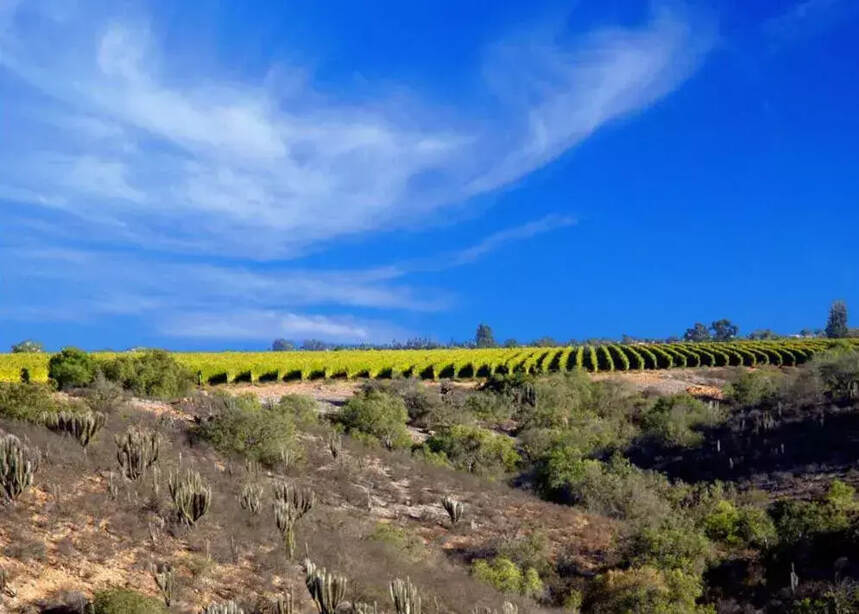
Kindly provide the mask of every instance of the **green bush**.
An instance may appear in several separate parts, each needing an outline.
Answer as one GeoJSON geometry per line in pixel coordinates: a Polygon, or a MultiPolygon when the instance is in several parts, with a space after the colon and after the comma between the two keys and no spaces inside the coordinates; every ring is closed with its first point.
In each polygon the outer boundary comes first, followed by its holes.
{"type": "Polygon", "coordinates": [[[652,566],[662,570],[679,570],[700,576],[713,554],[712,545],[705,535],[687,523],[679,522],[667,522],[658,527],[644,527],[633,535],[628,546],[627,557],[633,567],[652,566]]]}
{"type": "Polygon", "coordinates": [[[121,356],[102,364],[101,367],[106,378],[119,384],[136,395],[155,398],[175,398],[187,395],[194,383],[194,377],[191,371],[181,365],[167,352],[160,350],[149,350],[144,353],[121,356]]]}
{"type": "Polygon", "coordinates": [[[48,385],[31,383],[26,384],[20,383],[0,383],[0,416],[13,419],[24,420],[35,423],[41,423],[43,416],[50,413],[56,413],[60,408],[59,404],[55,401],[52,395],[52,390],[48,385]]]}
{"type": "Polygon", "coordinates": [[[530,567],[523,570],[507,557],[498,556],[490,560],[484,559],[476,559],[472,564],[472,574],[478,579],[491,585],[501,592],[523,595],[534,598],[540,596],[544,590],[543,583],[535,569],[530,567]]]}
{"type": "Polygon", "coordinates": [[[704,518],[704,529],[709,538],[734,546],[746,546],[765,547],[774,541],[776,537],[775,525],[765,511],[751,506],[745,506],[737,507],[729,500],[721,500],[716,503],[713,510],[704,518]]]}
{"type": "Polygon", "coordinates": [[[262,407],[255,394],[250,393],[234,397],[222,392],[211,400],[214,406],[213,415],[201,422],[198,428],[199,435],[218,449],[224,452],[237,454],[269,466],[273,465],[280,460],[283,452],[294,451],[296,447],[295,428],[295,418],[290,412],[282,410],[279,405],[262,407]]]}
{"type": "Polygon", "coordinates": [[[380,441],[390,449],[411,447],[412,441],[406,426],[408,415],[404,402],[401,398],[380,390],[366,390],[352,397],[341,409],[338,416],[338,420],[346,429],[350,433],[362,433],[370,436],[380,441]]]}
{"type": "Polygon", "coordinates": [[[738,406],[747,407],[772,405],[778,398],[779,392],[785,378],[778,370],[770,368],[751,371],[743,369],[738,370],[725,389],[725,397],[738,406]]]}
{"type": "Polygon", "coordinates": [[[318,424],[319,420],[319,410],[317,402],[311,397],[301,395],[292,394],[281,397],[271,410],[285,413],[293,417],[297,426],[305,428],[318,424]]]}
{"type": "Polygon", "coordinates": [[[588,597],[591,607],[588,611],[594,614],[617,614],[624,613],[647,614],[695,614],[715,611],[710,607],[697,605],[696,601],[703,592],[699,577],[676,569],[663,571],[649,566],[644,566],[623,570],[612,570],[597,577],[591,587],[588,597]]]}
{"type": "Polygon", "coordinates": [[[726,417],[725,413],[716,406],[710,405],[685,394],[671,396],[660,397],[649,407],[643,410],[640,418],[642,431],[645,436],[667,446],[690,447],[699,445],[704,437],[693,429],[720,424],[726,417]]]}
{"type": "Polygon", "coordinates": [[[837,348],[824,355],[814,358],[813,365],[819,376],[827,395],[832,401],[840,403],[859,399],[859,352],[849,348],[837,348]]]}
{"type": "Polygon", "coordinates": [[[50,358],[48,365],[48,376],[55,381],[60,389],[64,389],[85,386],[92,382],[98,369],[96,361],[87,353],[74,347],[67,347],[50,358]]]}
{"type": "Polygon", "coordinates": [[[668,496],[671,492],[671,486],[662,474],[639,469],[617,454],[607,463],[598,460],[585,458],[574,448],[563,444],[554,448],[550,454],[537,465],[536,475],[538,487],[551,499],[580,504],[590,511],[641,524],[656,525],[672,513],[672,505],[668,496]]]}
{"type": "Polygon", "coordinates": [[[168,614],[168,609],[158,600],[129,589],[114,588],[96,593],[92,604],[94,614],[168,614]]]}
{"type": "Polygon", "coordinates": [[[431,452],[444,454],[456,468],[472,473],[485,474],[495,474],[501,472],[513,472],[521,459],[515,448],[513,439],[509,437],[478,426],[462,425],[455,425],[437,433],[428,439],[425,444],[431,452]]]}

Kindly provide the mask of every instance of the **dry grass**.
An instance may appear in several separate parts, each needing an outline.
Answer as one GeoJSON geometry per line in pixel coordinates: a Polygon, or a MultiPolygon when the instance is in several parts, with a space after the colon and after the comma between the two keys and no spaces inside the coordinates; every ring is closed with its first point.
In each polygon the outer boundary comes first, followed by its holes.
{"type": "MultiPolygon", "coordinates": [[[[283,478],[314,490],[318,503],[298,527],[298,560],[306,551],[315,562],[350,576],[349,600],[387,603],[387,583],[394,577],[407,575],[432,598],[430,608],[439,612],[464,612],[479,604],[496,608],[508,597],[471,578],[467,565],[471,556],[510,536],[540,529],[547,536],[551,557],[569,562],[583,574],[599,569],[612,546],[613,524],[604,519],[542,501],[508,486],[423,463],[404,453],[389,453],[347,441],[342,455],[334,460],[325,444],[324,431],[303,433],[305,456],[284,474],[269,472],[259,477],[267,489],[261,514],[252,518],[238,504],[238,494],[246,475],[241,461],[222,457],[190,437],[191,418],[175,405],[131,400],[112,416],[85,453],[76,442],[36,426],[0,421],[0,428],[15,433],[42,452],[43,459],[34,484],[18,502],[4,510],[4,522],[0,524],[0,561],[16,594],[2,603],[8,612],[35,612],[46,603],[80,593],[87,595],[109,587],[127,587],[158,597],[150,569],[153,564],[170,561],[176,569],[179,593],[174,612],[196,612],[208,602],[232,599],[255,605],[292,589],[302,610],[310,609],[298,561],[288,561],[276,530],[271,505],[271,480],[283,478]],[[118,473],[113,438],[134,423],[158,430],[164,437],[157,494],[151,474],[134,484],[123,482],[118,473]],[[190,530],[175,524],[166,488],[166,474],[177,466],[198,470],[214,491],[211,512],[190,530]],[[412,548],[378,539],[380,522],[416,537],[422,545],[419,558],[412,548]],[[443,496],[452,493],[467,504],[466,519],[453,529],[439,503],[443,496]],[[114,497],[109,484],[118,484],[114,497]]],[[[539,610],[533,602],[521,603],[528,612],[539,610]]]]}

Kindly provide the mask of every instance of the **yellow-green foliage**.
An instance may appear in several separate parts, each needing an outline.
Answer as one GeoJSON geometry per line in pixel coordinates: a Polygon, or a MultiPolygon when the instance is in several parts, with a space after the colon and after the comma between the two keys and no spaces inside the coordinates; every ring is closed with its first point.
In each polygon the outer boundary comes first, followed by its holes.
{"type": "Polygon", "coordinates": [[[507,557],[498,556],[490,560],[484,559],[477,559],[472,564],[472,574],[477,578],[493,586],[501,592],[519,594],[531,597],[537,597],[544,592],[543,583],[534,567],[529,567],[523,570],[507,557]]]}
{"type": "MultiPolygon", "coordinates": [[[[173,357],[205,383],[353,377],[385,378],[399,375],[432,379],[443,377],[487,377],[498,371],[524,371],[566,370],[570,367],[592,366],[579,345],[574,348],[520,348],[401,350],[358,350],[270,352],[172,353],[173,357]]],[[[634,355],[656,351],[665,356],[664,346],[678,352],[681,348],[685,355],[706,356],[715,352],[729,352],[738,361],[761,363],[765,356],[777,356],[769,362],[791,364],[796,358],[803,360],[830,347],[832,342],[825,339],[788,339],[771,341],[736,341],[725,343],[643,344],[615,347],[629,359],[630,366],[637,364],[634,355]]],[[[0,355],[0,381],[20,382],[22,369],[26,369],[32,382],[47,382],[49,353],[12,353],[0,355]]],[[[118,353],[104,352],[91,354],[97,361],[103,362],[140,352],[118,353]]],[[[614,369],[626,368],[627,362],[622,359],[615,362],[614,369]]],[[[689,365],[709,362],[689,357],[689,365]]],[[[859,347],[859,338],[842,341],[859,347]]]]}

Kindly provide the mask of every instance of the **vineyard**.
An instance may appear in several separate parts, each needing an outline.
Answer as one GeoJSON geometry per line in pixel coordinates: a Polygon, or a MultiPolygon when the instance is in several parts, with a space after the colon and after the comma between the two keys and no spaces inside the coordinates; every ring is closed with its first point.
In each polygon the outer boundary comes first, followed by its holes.
{"type": "MultiPolygon", "coordinates": [[[[363,350],[268,352],[174,353],[174,357],[198,376],[202,382],[209,384],[343,378],[377,378],[410,377],[432,380],[446,378],[469,379],[516,372],[538,374],[582,369],[593,372],[664,369],[683,367],[756,366],[762,365],[795,366],[807,361],[815,354],[831,347],[833,342],[825,339],[789,339],[791,340],[640,344],[608,344],[547,348],[443,349],[427,350],[363,350]]],[[[47,381],[49,355],[41,353],[0,354],[0,381],[20,381],[24,369],[31,381],[47,381]]],[[[119,355],[115,353],[95,353],[96,359],[109,359],[119,355]]],[[[849,343],[859,346],[859,339],[850,339],[849,343]]]]}

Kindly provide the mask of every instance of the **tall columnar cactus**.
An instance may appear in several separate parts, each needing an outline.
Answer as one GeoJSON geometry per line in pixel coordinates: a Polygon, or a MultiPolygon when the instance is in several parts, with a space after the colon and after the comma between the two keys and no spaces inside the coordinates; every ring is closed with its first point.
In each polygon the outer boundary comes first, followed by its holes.
{"type": "Polygon", "coordinates": [[[309,559],[305,559],[304,563],[306,586],[320,614],[335,614],[338,606],[344,599],[348,581],[346,577],[327,572],[324,568],[320,568],[313,564],[309,559]]]}
{"type": "Polygon", "coordinates": [[[295,608],[293,596],[291,592],[286,592],[284,596],[276,598],[274,605],[275,614],[295,614],[295,608]]]}
{"type": "Polygon", "coordinates": [[[397,614],[421,614],[421,597],[415,585],[411,583],[410,579],[403,580],[398,578],[389,583],[389,591],[395,610],[397,614]]]}
{"type": "Polygon", "coordinates": [[[208,512],[211,502],[211,490],[204,482],[199,473],[189,470],[182,474],[177,472],[170,475],[168,481],[168,489],[179,520],[188,526],[192,526],[204,515],[208,512]]]}
{"type": "Polygon", "coordinates": [[[158,588],[165,602],[165,605],[169,608],[172,604],[175,598],[176,587],[175,578],[175,572],[173,567],[168,563],[162,563],[153,568],[153,577],[158,588]]]}
{"type": "Polygon", "coordinates": [[[0,482],[2,486],[4,498],[11,500],[16,500],[33,481],[33,475],[37,468],[37,459],[21,442],[17,437],[11,434],[0,434],[0,482]]]}
{"type": "Polygon", "coordinates": [[[464,513],[464,505],[461,501],[456,500],[449,496],[445,496],[441,502],[450,519],[452,524],[457,524],[461,519],[464,513]]]}
{"type": "Polygon", "coordinates": [[[244,610],[238,606],[237,602],[231,601],[221,603],[211,604],[203,609],[201,614],[244,614],[244,610]]]}
{"type": "Polygon", "coordinates": [[[106,422],[106,415],[100,412],[87,411],[82,413],[61,411],[63,412],[47,414],[45,418],[45,425],[55,431],[66,433],[75,437],[82,447],[86,448],[98,431],[102,429],[106,422]]]}
{"type": "Polygon", "coordinates": [[[247,511],[252,515],[258,515],[261,511],[263,488],[260,484],[253,482],[247,482],[242,488],[239,499],[241,508],[247,511]]]}
{"type": "Polygon", "coordinates": [[[311,491],[307,489],[291,487],[285,482],[281,481],[274,484],[274,496],[275,500],[292,505],[297,510],[299,519],[308,513],[312,508],[315,502],[315,494],[311,491]]]}
{"type": "Polygon", "coordinates": [[[315,496],[312,491],[293,488],[283,482],[277,482],[274,489],[274,508],[276,525],[282,536],[287,553],[290,559],[294,557],[295,543],[295,525],[302,517],[308,513],[315,503],[315,496]]]}
{"type": "Polygon", "coordinates": [[[146,470],[157,462],[159,457],[161,438],[157,433],[145,428],[131,427],[122,435],[115,438],[117,449],[117,459],[122,469],[123,475],[130,480],[136,480],[145,474],[146,470]]]}

